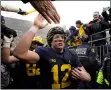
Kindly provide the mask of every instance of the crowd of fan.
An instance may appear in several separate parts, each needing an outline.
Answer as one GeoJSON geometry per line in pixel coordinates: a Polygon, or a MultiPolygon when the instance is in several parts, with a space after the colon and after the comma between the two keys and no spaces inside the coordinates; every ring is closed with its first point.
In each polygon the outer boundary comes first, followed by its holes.
{"type": "MultiPolygon", "coordinates": [[[[81,44],[83,42],[89,42],[90,44],[92,43],[92,46],[98,46],[105,45],[109,43],[106,38],[106,31],[104,30],[109,29],[108,32],[109,30],[109,35],[111,35],[111,28],[110,30],[111,26],[111,22],[110,24],[111,18],[111,10],[110,8],[108,9],[103,9],[102,15],[101,13],[100,15],[98,11],[95,11],[93,14],[93,20],[89,22],[87,23],[89,24],[85,24],[83,23],[79,20],[76,21],[76,27],[75,26],[71,26],[69,29],[69,30],[66,31],[67,37],[66,42],[66,46],[77,46],[81,44]],[[77,29],[75,28],[77,27],[77,29]],[[92,40],[93,42],[91,42],[92,40]],[[102,33],[99,33],[100,32],[102,33]],[[99,34],[96,34],[97,33],[99,34]]],[[[111,42],[111,39],[110,40],[111,42]]]]}

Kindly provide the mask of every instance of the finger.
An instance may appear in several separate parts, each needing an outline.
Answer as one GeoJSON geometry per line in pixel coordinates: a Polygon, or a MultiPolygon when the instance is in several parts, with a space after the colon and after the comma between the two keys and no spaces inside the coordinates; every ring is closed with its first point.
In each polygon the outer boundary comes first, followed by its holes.
{"type": "Polygon", "coordinates": [[[60,15],[58,13],[56,9],[54,9],[58,18],[60,19],[60,15]]]}
{"type": "Polygon", "coordinates": [[[71,76],[72,78],[77,80],[78,78],[74,76],[71,76]]]}
{"type": "Polygon", "coordinates": [[[38,17],[42,17],[41,16],[45,19],[51,24],[51,21],[48,16],[45,12],[47,11],[43,8],[42,11],[38,9],[39,14],[38,17]]]}
{"type": "Polygon", "coordinates": [[[60,20],[60,16],[56,10],[56,17],[57,15],[59,22],[60,20]]]}
{"type": "Polygon", "coordinates": [[[79,76],[79,72],[78,74],[74,69],[71,73],[73,74],[71,75],[74,75],[79,76]]]}
{"type": "Polygon", "coordinates": [[[49,16],[55,23],[59,23],[60,21],[60,19],[57,14],[55,10],[53,9],[49,9],[51,10],[47,12],[49,16]]]}
{"type": "Polygon", "coordinates": [[[56,9],[52,2],[50,0],[49,3],[51,6],[53,10],[55,10],[56,13],[59,19],[60,19],[60,18],[59,14],[58,14],[56,9]]]}
{"type": "Polygon", "coordinates": [[[71,76],[76,78],[79,79],[79,76],[76,74],[72,72],[71,75],[71,76]]]}
{"type": "Polygon", "coordinates": [[[55,18],[58,18],[55,20],[57,20],[59,24],[60,20],[60,17],[57,11],[55,9],[55,18]]]}
{"type": "Polygon", "coordinates": [[[79,70],[76,68],[74,68],[74,71],[78,73],[79,74],[80,74],[80,70],[79,70]]]}
{"type": "Polygon", "coordinates": [[[51,20],[50,20],[48,15],[44,12],[41,13],[41,14],[51,25],[51,20]]]}
{"type": "Polygon", "coordinates": [[[48,6],[50,7],[45,7],[45,11],[44,11],[47,15],[54,23],[58,23],[54,16],[55,15],[56,15],[55,9],[54,11],[48,2],[48,6]]]}
{"type": "Polygon", "coordinates": [[[56,9],[50,0],[49,3],[54,11],[55,11],[55,17],[58,22],[60,22],[60,17],[56,9]]]}
{"type": "Polygon", "coordinates": [[[79,78],[80,74],[79,76],[79,72],[78,74],[75,70],[72,70],[71,74],[74,76],[78,77],[79,78]]]}
{"type": "Polygon", "coordinates": [[[51,1],[48,1],[48,3],[51,9],[49,9],[53,11],[51,12],[54,12],[53,16],[56,20],[58,24],[60,22],[60,18],[59,14],[58,14],[56,9],[51,1]]]}
{"type": "Polygon", "coordinates": [[[56,18],[57,23],[60,23],[60,17],[59,19],[58,15],[54,15],[55,20],[56,18]]]}
{"type": "Polygon", "coordinates": [[[48,21],[49,23],[50,19],[55,23],[59,23],[58,22],[57,20],[59,19],[56,20],[55,16],[53,15],[56,15],[56,10],[52,8],[52,5],[50,1],[46,1],[46,2],[48,6],[49,7],[45,6],[43,9],[45,13],[42,13],[46,15],[43,17],[48,16],[46,18],[48,21]]]}
{"type": "Polygon", "coordinates": [[[42,22],[46,19],[40,14],[38,15],[38,19],[42,22]]]}
{"type": "Polygon", "coordinates": [[[43,18],[41,14],[40,13],[37,15],[37,20],[38,18],[41,22],[43,19],[43,18]]]}
{"type": "Polygon", "coordinates": [[[60,16],[57,11],[56,9],[52,9],[55,10],[55,14],[57,17],[60,22],[60,16]]]}
{"type": "MultiPolygon", "coordinates": [[[[81,71],[82,71],[81,67],[78,67],[78,70],[81,71]]],[[[87,36],[87,35],[86,34],[86,36],[87,36]]]]}
{"type": "Polygon", "coordinates": [[[55,12],[53,11],[54,12],[47,11],[47,14],[54,23],[58,23],[57,19],[54,17],[55,12]]]}

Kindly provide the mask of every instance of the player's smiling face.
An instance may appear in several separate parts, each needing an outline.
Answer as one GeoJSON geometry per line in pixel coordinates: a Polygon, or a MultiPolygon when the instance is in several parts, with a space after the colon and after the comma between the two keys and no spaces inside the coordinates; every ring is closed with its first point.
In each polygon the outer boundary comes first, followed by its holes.
{"type": "Polygon", "coordinates": [[[54,35],[52,42],[53,43],[51,43],[53,48],[58,49],[63,49],[64,47],[64,34],[58,34],[54,35]]]}

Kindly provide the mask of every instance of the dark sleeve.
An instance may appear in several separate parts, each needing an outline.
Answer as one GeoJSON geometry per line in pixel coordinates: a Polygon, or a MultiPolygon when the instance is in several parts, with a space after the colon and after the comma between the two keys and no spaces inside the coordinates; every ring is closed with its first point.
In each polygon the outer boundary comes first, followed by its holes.
{"type": "Polygon", "coordinates": [[[27,3],[31,0],[20,0],[24,3],[27,3]]]}
{"type": "Polygon", "coordinates": [[[104,11],[102,12],[102,16],[103,16],[105,21],[108,21],[108,17],[109,17],[106,11],[104,11]]]}
{"type": "Polygon", "coordinates": [[[73,58],[72,62],[72,66],[75,67],[81,67],[82,65],[80,61],[76,52],[74,51],[72,51],[73,58]]]}
{"type": "Polygon", "coordinates": [[[100,23],[102,24],[103,30],[110,28],[109,27],[109,23],[102,19],[101,19],[100,23]]]}
{"type": "Polygon", "coordinates": [[[16,31],[10,28],[9,28],[6,26],[2,24],[1,25],[1,33],[5,35],[10,38],[10,35],[13,35],[13,37],[16,37],[17,35],[16,31]]]}

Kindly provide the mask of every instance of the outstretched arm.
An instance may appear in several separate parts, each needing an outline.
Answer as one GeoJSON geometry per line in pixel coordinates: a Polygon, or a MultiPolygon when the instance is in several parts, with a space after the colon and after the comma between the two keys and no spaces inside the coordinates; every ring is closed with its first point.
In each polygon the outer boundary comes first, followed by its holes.
{"type": "Polygon", "coordinates": [[[37,32],[38,31],[43,28],[47,26],[47,22],[46,24],[43,24],[43,22],[45,19],[40,15],[39,14],[37,18],[36,16],[36,18],[33,25],[29,30],[29,31],[24,34],[19,42],[14,50],[14,53],[13,53],[15,57],[19,58],[21,60],[28,61],[26,62],[32,63],[36,63],[40,58],[38,54],[34,52],[29,50],[30,46],[32,42],[33,37],[34,37],[37,32]]]}
{"type": "Polygon", "coordinates": [[[22,15],[26,15],[27,13],[28,12],[24,11],[20,8],[15,7],[7,4],[1,4],[1,10],[3,11],[14,12],[22,15]]]}

